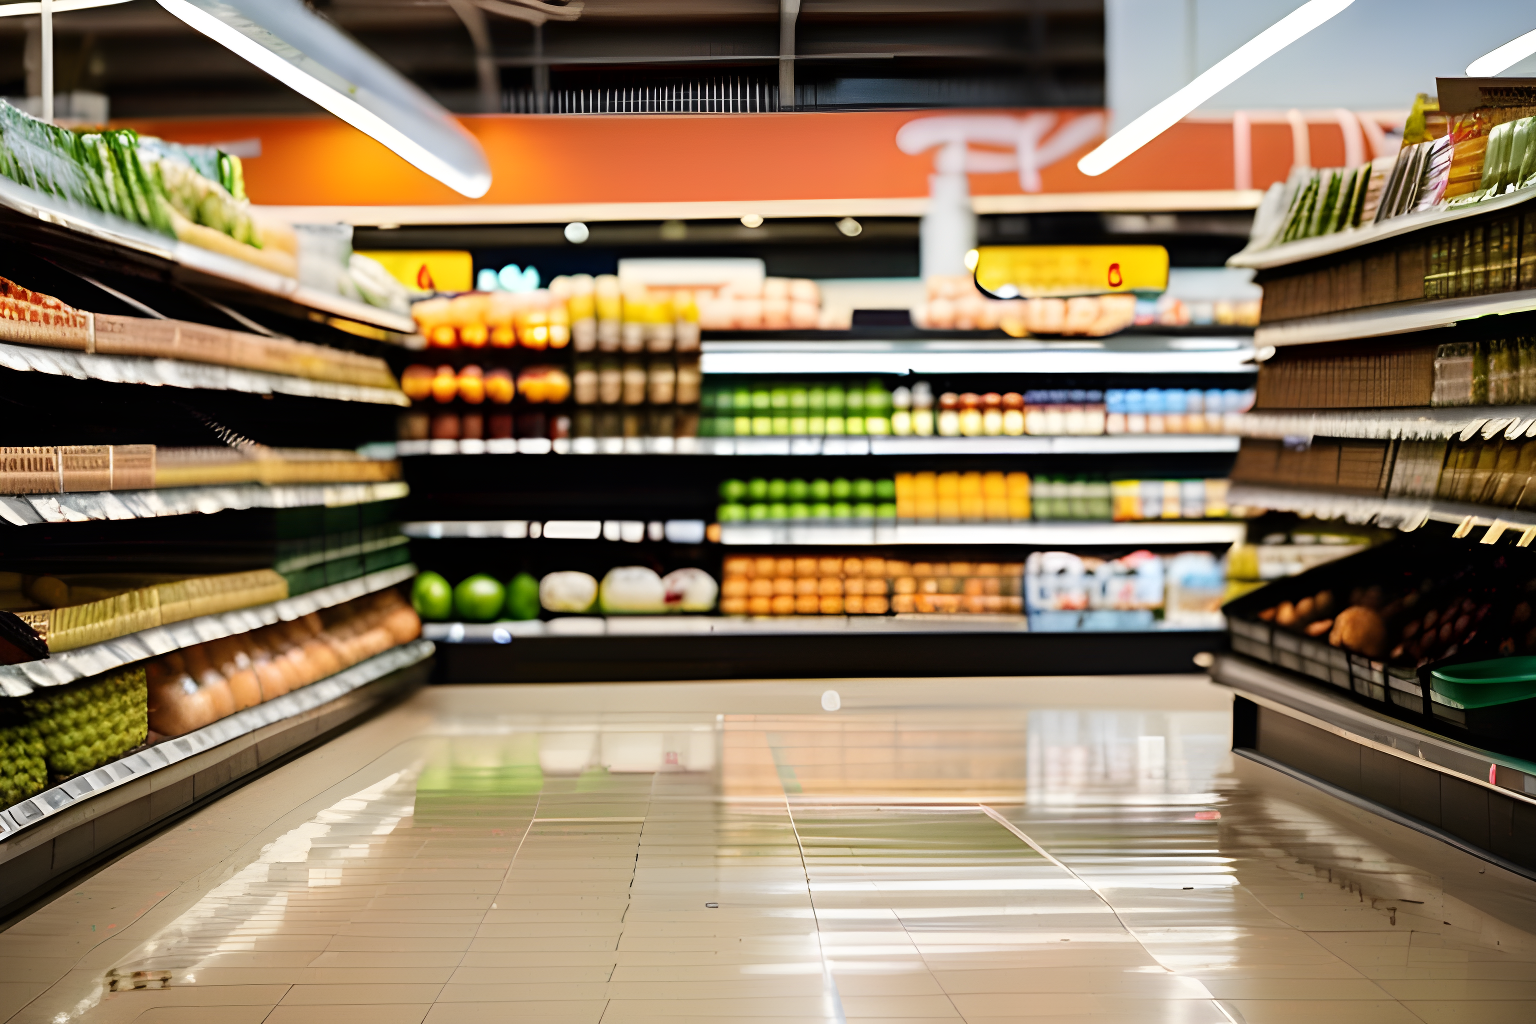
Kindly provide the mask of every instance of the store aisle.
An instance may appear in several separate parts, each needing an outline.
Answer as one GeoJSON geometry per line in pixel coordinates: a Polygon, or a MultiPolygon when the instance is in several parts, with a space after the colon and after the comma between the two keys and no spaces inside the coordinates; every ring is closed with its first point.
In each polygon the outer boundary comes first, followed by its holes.
{"type": "Polygon", "coordinates": [[[433,689],[188,818],[0,934],[0,1017],[26,1022],[416,1022],[681,1020],[1091,1022],[1495,1022],[1536,1020],[1536,947],[1536,886],[1229,755],[1227,693],[1196,676],[1116,679],[867,681],[433,689]],[[827,688],[838,690],[840,710],[822,710],[827,688]]]}

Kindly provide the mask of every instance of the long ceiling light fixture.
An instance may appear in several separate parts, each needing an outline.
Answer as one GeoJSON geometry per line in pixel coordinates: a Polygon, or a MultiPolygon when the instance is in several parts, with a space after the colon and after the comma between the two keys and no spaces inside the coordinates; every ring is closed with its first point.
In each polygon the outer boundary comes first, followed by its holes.
{"type": "Polygon", "coordinates": [[[1219,92],[1267,59],[1334,17],[1352,4],[1355,0],[1311,0],[1260,33],[1182,88],[1141,115],[1080,159],[1077,166],[1085,175],[1096,176],[1102,174],[1147,144],[1219,92]]]}
{"type": "Polygon", "coordinates": [[[1510,67],[1536,52],[1536,31],[1532,31],[1518,37],[1480,57],[1467,66],[1465,74],[1469,77],[1489,77],[1498,75],[1510,67]]]}
{"type": "Polygon", "coordinates": [[[315,15],[299,0],[156,0],[168,12],[397,153],[403,159],[467,197],[479,198],[489,190],[492,176],[488,160],[477,140],[431,97],[325,19],[315,15]]]}

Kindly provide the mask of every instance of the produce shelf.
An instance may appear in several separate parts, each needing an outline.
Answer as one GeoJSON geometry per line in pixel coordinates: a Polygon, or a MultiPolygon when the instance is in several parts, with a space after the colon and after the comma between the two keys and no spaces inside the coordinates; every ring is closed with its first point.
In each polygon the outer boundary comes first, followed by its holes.
{"type": "MultiPolygon", "coordinates": [[[[419,539],[521,539],[532,538],[592,540],[609,535],[607,539],[638,543],[645,539],[647,522],[632,520],[557,520],[540,523],[526,520],[480,520],[476,521],[420,521],[401,523],[401,532],[407,537],[419,539]]],[[[663,521],[664,540],[682,544],[698,544],[704,540],[706,525],[703,520],[672,520],[663,521]]]]}
{"type": "MultiPolygon", "coordinates": [[[[727,546],[942,545],[953,544],[1051,546],[1091,545],[1132,546],[1194,545],[1227,545],[1243,541],[1247,524],[1234,520],[1165,522],[1031,522],[986,524],[814,523],[762,522],[721,524],[721,543],[727,546]]],[[[404,535],[421,539],[521,539],[535,537],[594,540],[605,535],[603,520],[570,520],[540,523],[523,520],[481,520],[477,521],[420,521],[401,524],[404,535]]],[[[696,520],[668,520],[664,525],[667,539],[686,544],[698,543],[704,523],[696,520]]],[[[644,523],[632,522],[636,535],[630,539],[638,542],[644,523]]]]}
{"type": "MultiPolygon", "coordinates": [[[[572,616],[553,619],[483,623],[441,622],[423,623],[423,636],[435,642],[453,644],[507,644],[519,639],[604,636],[613,637],[772,636],[804,636],[838,634],[971,634],[1026,633],[1030,631],[1025,617],[977,615],[820,616],[751,618],[736,616],[680,615],[650,616],[572,616]]],[[[1171,632],[1188,633],[1192,630],[1160,626],[1154,629],[1134,631],[1134,635],[1171,632]]]]}
{"type": "Polygon", "coordinates": [[[1536,190],[1525,189],[1487,201],[1453,207],[1440,207],[1418,213],[1405,214],[1387,221],[1333,234],[1304,239],[1256,250],[1246,248],[1228,259],[1227,266],[1261,270],[1288,265],[1357,248],[1379,241],[1521,204],[1536,196],[1536,190]]]}
{"type": "Polygon", "coordinates": [[[192,285],[211,284],[223,293],[237,292],[263,304],[287,307],[290,314],[303,320],[310,311],[331,315],[394,333],[397,344],[416,334],[412,317],[301,286],[298,281],[234,258],[182,242],[105,213],[50,196],[0,176],[0,202],[10,232],[44,236],[52,242],[62,238],[67,246],[99,261],[117,261],[130,252],[135,262],[152,264],[164,275],[192,285]]]}
{"type": "Polygon", "coordinates": [[[1401,302],[1368,307],[1320,316],[1293,319],[1262,326],[1255,331],[1255,345],[1280,347],[1384,336],[1448,327],[1465,320],[1536,310],[1536,289],[1468,297],[1401,302]]]}
{"type": "Polygon", "coordinates": [[[1279,439],[1290,437],[1309,438],[1313,436],[1394,440],[1447,440],[1458,437],[1469,440],[1480,433],[1487,440],[1500,433],[1512,440],[1524,436],[1536,426],[1536,406],[1481,406],[1433,408],[1288,410],[1257,411],[1244,414],[1236,425],[1237,432],[1244,437],[1279,439]]]}
{"type": "Polygon", "coordinates": [[[1078,545],[1143,546],[1182,545],[1228,545],[1241,542],[1246,536],[1246,522],[1216,520],[1177,522],[1040,522],[953,524],[852,523],[844,524],[784,523],[727,523],[721,525],[721,543],[727,546],[910,545],[1015,545],[1063,547],[1078,545]]]}
{"type": "Polygon", "coordinates": [[[130,845],[140,836],[218,796],[247,776],[267,769],[325,740],[363,717],[423,685],[430,673],[434,644],[419,639],[383,653],[328,678],[233,715],[187,735],[149,747],[77,777],[0,812],[0,912],[9,915],[85,867],[130,845]]]}
{"type": "Polygon", "coordinates": [[[1193,374],[1253,372],[1254,338],[1235,329],[1229,337],[1123,336],[1092,340],[1046,341],[1031,339],[997,341],[947,339],[815,341],[770,340],[702,342],[701,370],[705,375],[918,374],[1193,374]]]}
{"type": "Polygon", "coordinates": [[[0,692],[9,697],[24,696],[39,687],[60,686],[182,648],[246,632],[281,621],[290,621],[324,608],[332,607],[407,581],[418,572],[413,564],[403,564],[268,604],[181,621],[59,653],[40,660],[0,666],[0,692]]]}
{"type": "Polygon", "coordinates": [[[11,496],[0,496],[0,519],[13,525],[135,519],[258,508],[279,509],[321,505],[337,507],[400,499],[409,495],[409,485],[401,480],[388,482],[287,485],[254,484],[11,496]]]}
{"type": "Polygon", "coordinates": [[[38,372],[77,379],[192,389],[237,391],[255,394],[282,394],[294,396],[407,407],[412,403],[400,390],[320,380],[226,366],[162,358],[90,354],[66,350],[0,343],[0,368],[24,372],[38,372]]]}
{"type": "Polygon", "coordinates": [[[1216,653],[1210,674],[1215,681],[1234,690],[1233,751],[1240,756],[1283,773],[1356,806],[1437,839],[1528,878],[1536,878],[1536,839],[1521,823],[1536,818],[1536,764],[1452,739],[1356,703],[1347,693],[1237,654],[1216,653]]]}
{"type": "Polygon", "coordinates": [[[381,456],[415,457],[429,455],[502,454],[783,456],[1028,454],[1033,455],[1236,453],[1241,438],[1225,435],[1143,434],[1133,435],[982,437],[832,437],[786,436],[679,438],[661,437],[544,439],[536,438],[457,441],[441,440],[396,442],[392,449],[379,445],[369,446],[381,456]]]}
{"type": "Polygon", "coordinates": [[[791,630],[783,620],[768,620],[758,629],[735,632],[647,635],[612,632],[524,637],[508,643],[446,642],[437,647],[435,682],[474,683],[804,678],[899,678],[941,675],[1103,675],[1192,672],[1196,653],[1226,649],[1226,633],[1209,630],[1157,630],[1141,632],[1035,633],[1018,624],[972,623],[968,629],[941,621],[903,622],[898,626],[847,627],[840,622],[791,630]]]}
{"type": "Polygon", "coordinates": [[[1412,531],[1430,521],[1455,524],[1459,527],[1458,536],[1464,536],[1474,528],[1488,527],[1482,541],[1490,544],[1508,530],[1521,532],[1520,546],[1526,546],[1536,539],[1536,511],[1478,505],[1427,498],[1360,496],[1234,482],[1229,488],[1228,499],[1231,505],[1293,512],[1320,519],[1341,519],[1354,524],[1376,523],[1384,527],[1412,531]]]}

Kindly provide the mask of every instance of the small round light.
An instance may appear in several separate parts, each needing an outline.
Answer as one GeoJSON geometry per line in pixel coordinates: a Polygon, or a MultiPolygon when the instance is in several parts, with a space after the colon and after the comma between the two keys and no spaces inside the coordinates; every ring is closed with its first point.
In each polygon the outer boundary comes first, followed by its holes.
{"type": "Polygon", "coordinates": [[[848,237],[857,237],[863,230],[862,226],[858,221],[851,217],[845,217],[836,223],[837,229],[844,235],[848,237]]]}
{"type": "Polygon", "coordinates": [[[979,263],[979,251],[973,248],[966,253],[964,259],[964,264],[967,270],[974,272],[979,263]]]}
{"type": "Polygon", "coordinates": [[[501,289],[501,282],[497,271],[490,268],[481,268],[476,275],[476,290],[483,292],[493,292],[501,289]]]}
{"type": "Polygon", "coordinates": [[[564,237],[573,244],[583,244],[589,239],[590,233],[586,224],[581,222],[573,222],[566,225],[564,229],[564,237]]]}
{"type": "Polygon", "coordinates": [[[830,712],[834,712],[839,710],[841,706],[840,694],[835,690],[829,689],[822,694],[821,699],[821,705],[823,709],[830,712]]]}
{"type": "Polygon", "coordinates": [[[754,229],[760,227],[764,222],[764,218],[756,214],[748,214],[740,217],[740,222],[745,228],[754,229]]]}
{"type": "Polygon", "coordinates": [[[512,637],[509,631],[504,628],[495,628],[492,633],[492,638],[495,643],[500,644],[507,644],[511,642],[512,637]]]}

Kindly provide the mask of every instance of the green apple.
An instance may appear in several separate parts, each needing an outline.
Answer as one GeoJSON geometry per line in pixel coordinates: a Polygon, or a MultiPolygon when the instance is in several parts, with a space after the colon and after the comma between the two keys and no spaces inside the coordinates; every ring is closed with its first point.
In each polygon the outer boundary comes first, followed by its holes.
{"type": "Polygon", "coordinates": [[[538,618],[540,612],[539,581],[528,572],[520,572],[507,585],[506,613],[509,618],[520,621],[538,618]]]}
{"type": "Polygon", "coordinates": [[[443,621],[451,617],[453,610],[453,589],[444,577],[436,572],[426,571],[418,574],[413,583],[411,595],[412,606],[424,620],[443,621]]]}
{"type": "Polygon", "coordinates": [[[460,619],[471,622],[490,622],[500,615],[506,599],[505,587],[493,577],[485,574],[475,574],[463,580],[453,589],[453,608],[460,619]]]}

